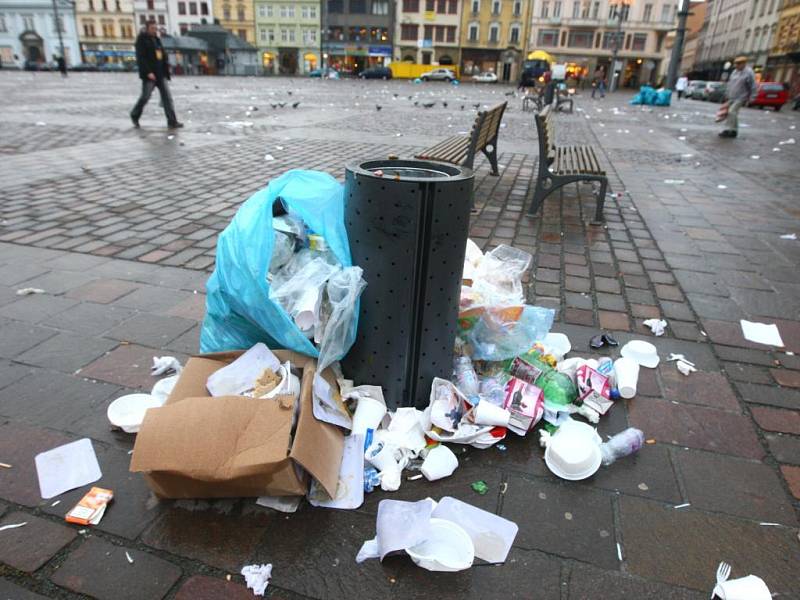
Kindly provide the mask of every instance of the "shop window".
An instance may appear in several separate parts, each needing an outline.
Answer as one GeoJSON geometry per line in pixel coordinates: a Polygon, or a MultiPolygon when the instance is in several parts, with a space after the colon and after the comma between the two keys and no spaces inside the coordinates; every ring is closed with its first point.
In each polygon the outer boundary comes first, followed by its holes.
{"type": "Polygon", "coordinates": [[[587,31],[570,31],[568,38],[568,46],[578,48],[591,48],[594,37],[593,32],[587,31]]]}
{"type": "Polygon", "coordinates": [[[558,37],[559,31],[556,29],[541,29],[538,33],[537,41],[538,45],[543,46],[554,47],[558,45],[558,37]]]}
{"type": "Polygon", "coordinates": [[[418,30],[419,26],[415,24],[401,24],[401,40],[417,41],[418,37],[418,30]]]}
{"type": "Polygon", "coordinates": [[[635,51],[644,51],[646,46],[647,38],[647,33],[635,33],[633,37],[631,49],[635,51]]]}
{"type": "Polygon", "coordinates": [[[163,14],[159,14],[158,17],[158,21],[159,25],[165,25],[165,18],[163,14]]]}
{"type": "Polygon", "coordinates": [[[431,63],[431,52],[423,52],[422,55],[422,64],[426,65],[430,65],[431,63]]]}
{"type": "Polygon", "coordinates": [[[179,23],[179,30],[181,35],[185,35],[189,32],[189,27],[187,23],[179,23]]]}

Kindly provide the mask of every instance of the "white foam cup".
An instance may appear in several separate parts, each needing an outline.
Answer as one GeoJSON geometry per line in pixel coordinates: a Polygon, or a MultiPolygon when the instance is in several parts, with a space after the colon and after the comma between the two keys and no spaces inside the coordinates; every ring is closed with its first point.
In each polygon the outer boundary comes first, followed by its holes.
{"type": "Polygon", "coordinates": [[[352,434],[358,434],[362,435],[366,434],[367,429],[377,429],[387,410],[385,404],[379,401],[369,397],[361,397],[358,401],[353,418],[352,434]]]}
{"type": "Polygon", "coordinates": [[[482,425],[502,426],[504,427],[508,425],[510,416],[510,412],[498,406],[485,401],[480,401],[473,410],[473,420],[475,424],[482,425]]]}
{"type": "Polygon", "coordinates": [[[628,399],[633,398],[636,394],[640,366],[636,361],[630,358],[620,357],[614,363],[614,369],[617,386],[621,397],[628,399]]]}
{"type": "Polygon", "coordinates": [[[423,475],[430,481],[437,480],[451,475],[458,466],[458,460],[455,454],[447,447],[441,444],[430,450],[427,455],[420,469],[423,475]]]}

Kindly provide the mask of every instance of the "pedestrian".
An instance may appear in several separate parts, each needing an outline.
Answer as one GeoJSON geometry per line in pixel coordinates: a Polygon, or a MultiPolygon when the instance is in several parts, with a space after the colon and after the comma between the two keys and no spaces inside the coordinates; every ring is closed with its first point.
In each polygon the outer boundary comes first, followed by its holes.
{"type": "Polygon", "coordinates": [[[718,136],[725,138],[735,138],[738,134],[738,113],[742,106],[746,104],[755,97],[757,89],[754,72],[747,64],[747,59],[744,55],[734,59],[734,68],[727,82],[726,91],[728,107],[728,115],[725,124],[725,129],[718,136]]]}
{"type": "Polygon", "coordinates": [[[679,101],[685,92],[688,86],[688,77],[683,75],[678,78],[675,87],[675,91],[676,89],[678,96],[679,101]]]}
{"type": "Polygon", "coordinates": [[[62,73],[62,77],[67,77],[67,68],[65,60],[63,56],[57,56],[56,60],[58,71],[62,73]]]}
{"type": "Polygon", "coordinates": [[[136,42],[136,56],[140,78],[142,82],[141,94],[130,114],[134,127],[139,128],[139,119],[152,93],[154,88],[158,88],[161,100],[167,120],[168,127],[173,129],[183,127],[182,123],[178,122],[167,83],[170,78],[169,64],[158,34],[158,28],[155,21],[150,21],[138,36],[136,42]]]}
{"type": "Polygon", "coordinates": [[[599,91],[601,99],[605,97],[605,91],[606,87],[605,78],[605,70],[603,66],[598,66],[594,73],[593,82],[592,86],[593,86],[591,97],[595,99],[595,93],[599,91]]]}

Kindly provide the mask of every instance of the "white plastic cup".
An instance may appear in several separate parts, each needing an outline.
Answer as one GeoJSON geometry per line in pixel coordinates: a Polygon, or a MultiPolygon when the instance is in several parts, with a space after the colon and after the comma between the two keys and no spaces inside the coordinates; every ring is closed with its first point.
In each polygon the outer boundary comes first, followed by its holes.
{"type": "Polygon", "coordinates": [[[480,401],[473,410],[473,419],[475,424],[482,425],[500,426],[504,427],[508,426],[510,415],[509,411],[500,407],[485,401],[480,401]]]}
{"type": "Polygon", "coordinates": [[[451,475],[458,466],[458,460],[455,454],[447,447],[441,444],[430,450],[427,455],[420,469],[423,475],[430,481],[437,480],[451,475]]]}
{"type": "Polygon", "coordinates": [[[379,401],[369,397],[361,397],[358,401],[356,409],[353,417],[352,434],[356,434],[365,435],[368,429],[377,429],[387,411],[385,404],[379,401]]]}
{"type": "Polygon", "coordinates": [[[399,468],[399,464],[396,455],[395,448],[388,444],[378,443],[374,443],[365,451],[365,459],[374,466],[377,470],[381,472],[399,468]]]}
{"type": "Polygon", "coordinates": [[[621,357],[614,362],[614,370],[617,387],[621,397],[627,399],[633,398],[636,394],[640,365],[631,358],[621,357]]]}
{"type": "Polygon", "coordinates": [[[722,592],[720,596],[726,600],[771,600],[771,594],[764,581],[759,577],[752,575],[745,577],[732,580],[728,580],[716,586],[715,593],[718,591],[722,592]]]}

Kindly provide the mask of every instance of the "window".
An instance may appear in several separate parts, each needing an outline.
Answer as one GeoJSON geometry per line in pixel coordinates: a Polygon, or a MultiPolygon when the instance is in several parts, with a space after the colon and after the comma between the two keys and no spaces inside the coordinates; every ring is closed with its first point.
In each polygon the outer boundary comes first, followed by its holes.
{"type": "Polygon", "coordinates": [[[200,3],[201,11],[201,15],[205,16],[209,15],[209,10],[208,3],[206,2],[202,2],[200,3]]]}
{"type": "Polygon", "coordinates": [[[633,35],[632,47],[630,48],[635,51],[644,51],[646,46],[647,38],[647,33],[637,33],[633,35]]]}
{"type": "Polygon", "coordinates": [[[154,10],[154,0],[147,0],[147,10],[151,10],[150,11],[154,10]]]}
{"type": "Polygon", "coordinates": [[[764,1],[761,4],[761,9],[759,13],[759,16],[764,16],[766,8],[767,5],[766,0],[762,0],[764,1]]]}
{"type": "Polygon", "coordinates": [[[102,27],[103,37],[111,38],[115,37],[115,33],[114,28],[113,21],[102,21],[102,27]]]}
{"type": "Polygon", "coordinates": [[[83,21],[83,29],[85,37],[95,37],[95,29],[93,21],[83,21]]]}
{"type": "Polygon", "coordinates": [[[130,38],[134,37],[133,30],[133,23],[126,21],[121,23],[120,27],[121,29],[121,36],[124,38],[130,38]]]}
{"type": "Polygon", "coordinates": [[[304,35],[304,43],[307,45],[317,44],[317,39],[316,30],[312,29],[309,30],[305,30],[304,35]]]}
{"type": "Polygon", "coordinates": [[[195,15],[195,17],[198,13],[198,9],[197,4],[196,2],[190,2],[189,5],[189,11],[190,15],[195,15]]]}
{"type": "Polygon", "coordinates": [[[179,26],[180,34],[182,35],[186,35],[189,29],[189,28],[188,24],[184,23],[180,23],[179,26]]]}
{"type": "Polygon", "coordinates": [[[314,19],[318,18],[317,17],[317,7],[315,6],[310,6],[309,9],[309,18],[314,19]]]}
{"type": "Polygon", "coordinates": [[[630,49],[631,43],[631,37],[633,37],[629,34],[625,36],[625,49],[628,50],[630,49]]]}
{"type": "Polygon", "coordinates": [[[559,31],[556,29],[541,29],[538,33],[537,41],[538,45],[543,46],[556,47],[558,44],[558,37],[559,31]]]}
{"type": "Polygon", "coordinates": [[[295,14],[295,7],[291,5],[287,7],[287,14],[289,18],[294,18],[295,14]]]}
{"type": "MultiPolygon", "coordinates": [[[[268,39],[268,31],[265,29],[259,29],[259,38],[261,42],[266,42],[268,39]]],[[[262,6],[258,8],[263,8],[263,6],[262,6]]],[[[261,12],[260,10],[259,13],[261,12]]]]}
{"type": "Polygon", "coordinates": [[[426,65],[430,65],[431,63],[431,59],[432,53],[430,52],[423,52],[422,55],[422,64],[426,65]]]}
{"type": "Polygon", "coordinates": [[[592,8],[592,19],[597,19],[599,15],[600,2],[599,1],[595,1],[592,8]]]}
{"type": "Polygon", "coordinates": [[[754,0],[752,6],[750,17],[751,21],[755,16],[756,10],[757,10],[758,0],[754,0]]]}
{"type": "Polygon", "coordinates": [[[671,11],[672,7],[668,4],[662,5],[661,21],[666,23],[671,21],[671,11]]]}
{"type": "Polygon", "coordinates": [[[479,25],[476,23],[472,23],[469,25],[468,36],[468,40],[471,42],[477,42],[479,39],[479,25]]]}
{"type": "Polygon", "coordinates": [[[288,40],[288,30],[286,29],[282,29],[280,30],[281,34],[281,41],[283,42],[287,42],[288,40]]]}
{"type": "Polygon", "coordinates": [[[475,15],[479,14],[480,10],[480,0],[472,0],[472,9],[471,11],[473,15],[475,15]]]}
{"type": "Polygon", "coordinates": [[[366,13],[366,0],[350,0],[349,5],[349,12],[352,14],[362,14],[366,13]]]}
{"type": "Polygon", "coordinates": [[[434,38],[436,42],[444,42],[445,36],[445,28],[442,26],[436,26],[435,29],[435,38],[434,38]]]}
{"type": "Polygon", "coordinates": [[[433,40],[433,25],[426,25],[424,26],[423,35],[423,39],[426,40],[433,40]]]}
{"type": "Polygon", "coordinates": [[[238,37],[242,40],[247,42],[247,31],[243,29],[239,29],[237,32],[238,37]]]}
{"type": "Polygon", "coordinates": [[[642,20],[645,22],[649,22],[651,20],[652,10],[652,4],[645,4],[643,14],[642,20]]]}
{"type": "Polygon", "coordinates": [[[590,3],[588,2],[583,2],[581,10],[581,18],[584,19],[588,19],[589,17],[590,7],[590,3]]]}
{"type": "Polygon", "coordinates": [[[159,25],[165,25],[165,18],[163,14],[159,14],[158,17],[158,21],[159,25]]]}
{"type": "Polygon", "coordinates": [[[181,15],[186,15],[187,13],[186,6],[186,2],[182,1],[178,2],[178,14],[181,15]]]}
{"type": "Polygon", "coordinates": [[[580,2],[578,0],[574,1],[573,0],[572,9],[572,18],[575,19],[579,18],[580,14],[580,2]]]}
{"type": "Polygon", "coordinates": [[[102,0],[102,9],[105,13],[106,12],[108,11],[107,0],[102,0]]]}
{"type": "Polygon", "coordinates": [[[495,15],[499,15],[501,11],[501,2],[498,0],[493,0],[492,7],[492,14],[495,15]]]}
{"type": "Polygon", "coordinates": [[[446,14],[447,8],[447,0],[437,0],[436,12],[439,14],[446,14]]]}
{"type": "Polygon", "coordinates": [[[448,0],[448,14],[457,14],[458,10],[458,0],[448,0]]]}
{"type": "Polygon", "coordinates": [[[266,5],[259,5],[257,11],[257,16],[261,18],[265,18],[266,16],[266,5]]]}
{"type": "Polygon", "coordinates": [[[34,17],[31,15],[22,15],[23,25],[23,31],[35,31],[34,17]]]}
{"type": "Polygon", "coordinates": [[[570,31],[568,37],[568,47],[585,48],[591,48],[593,43],[594,33],[589,31],[570,31]]]}
{"type": "Polygon", "coordinates": [[[6,18],[4,14],[0,14],[0,32],[6,32],[8,31],[7,27],[6,18]]]}
{"type": "MultiPolygon", "coordinates": [[[[231,18],[231,12],[230,7],[226,5],[226,6],[223,7],[223,19],[228,20],[232,19],[231,18]]],[[[181,14],[186,14],[184,8],[184,13],[178,13],[181,14]]]]}
{"type": "Polygon", "coordinates": [[[401,24],[401,40],[405,40],[416,41],[418,38],[418,25],[414,24],[401,24]]]}
{"type": "Polygon", "coordinates": [[[419,12],[419,0],[403,0],[402,8],[403,12],[410,13],[415,13],[419,12]]]}
{"type": "Polygon", "coordinates": [[[141,25],[145,25],[147,21],[147,17],[144,15],[140,15],[139,17],[139,21],[141,25]]]}
{"type": "Polygon", "coordinates": [[[88,0],[88,4],[90,12],[95,10],[93,0],[88,0]]]}
{"type": "Polygon", "coordinates": [[[603,34],[602,49],[614,49],[615,40],[617,37],[617,32],[606,32],[603,34]]]}
{"type": "MultiPolygon", "coordinates": [[[[237,8],[237,17],[238,21],[245,21],[245,11],[244,6],[240,5],[237,8]]],[[[189,12],[192,14],[197,14],[195,13],[191,13],[191,11],[189,12]]],[[[191,5],[190,3],[190,7],[191,9],[191,5]]]]}
{"type": "Polygon", "coordinates": [[[489,28],[489,43],[498,43],[499,39],[500,28],[498,24],[491,24],[489,28]]]}
{"type": "Polygon", "coordinates": [[[519,44],[520,38],[520,26],[515,24],[510,27],[509,34],[509,43],[514,45],[519,44]]]}
{"type": "Polygon", "coordinates": [[[388,0],[373,0],[371,6],[371,11],[373,15],[389,15],[389,4],[388,0]]]}
{"type": "Polygon", "coordinates": [[[456,38],[457,26],[446,26],[446,41],[449,43],[456,43],[456,38]]]}
{"type": "Polygon", "coordinates": [[[521,16],[521,1],[519,0],[515,0],[515,1],[513,5],[513,16],[517,17],[521,16]]]}
{"type": "Polygon", "coordinates": [[[553,17],[560,17],[561,15],[561,9],[562,3],[560,0],[556,0],[554,3],[553,8],[553,17]]]}
{"type": "Polygon", "coordinates": [[[540,13],[541,18],[547,18],[549,15],[549,2],[547,1],[543,1],[545,2],[542,2],[541,11],[541,15],[540,13]]]}
{"type": "Polygon", "coordinates": [[[334,14],[339,14],[343,13],[343,0],[328,0],[328,12],[334,14]]]}
{"type": "Polygon", "coordinates": [[[121,12],[122,10],[120,3],[120,0],[116,0],[115,4],[115,8],[117,12],[121,12]]]}
{"type": "Polygon", "coordinates": [[[434,12],[435,10],[435,0],[426,0],[425,7],[425,11],[428,12],[434,12]]]}

